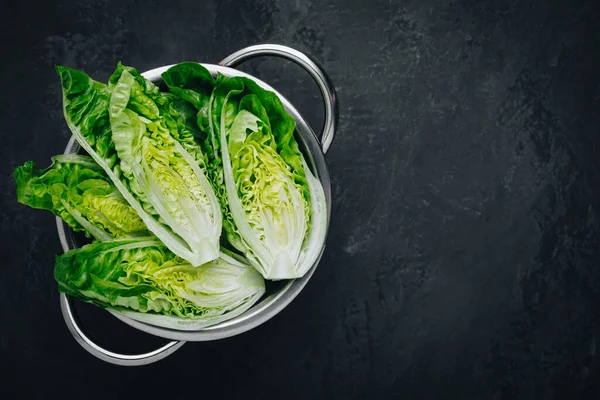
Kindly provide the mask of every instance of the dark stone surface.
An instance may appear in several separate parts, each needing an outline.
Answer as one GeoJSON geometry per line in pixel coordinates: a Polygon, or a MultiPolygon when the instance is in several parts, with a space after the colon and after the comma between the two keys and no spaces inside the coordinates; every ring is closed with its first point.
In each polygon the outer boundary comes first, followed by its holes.
{"type": "MultiPolygon", "coordinates": [[[[600,9],[597,1],[514,0],[510,1],[281,1],[63,1],[5,1],[0,16],[2,44],[0,112],[2,272],[0,276],[0,357],[3,367],[0,392],[17,393],[16,398],[140,398],[144,394],[202,398],[214,387],[221,397],[328,398],[537,399],[600,398],[597,343],[600,338],[600,162],[600,9]],[[119,60],[143,70],[184,60],[215,62],[243,46],[265,41],[287,44],[314,56],[329,72],[339,91],[340,131],[327,157],[332,175],[334,201],[331,233],[323,261],[307,288],[282,314],[245,335],[217,342],[188,344],[173,356],[155,365],[131,369],[115,367],[94,359],[77,345],[62,322],[52,268],[60,248],[52,215],[16,204],[12,169],[30,158],[45,167],[51,156],[62,151],[69,136],[60,108],[59,83],[52,64],[81,68],[104,81],[119,60]]],[[[322,123],[320,99],[314,84],[296,67],[279,60],[261,60],[243,66],[287,95],[318,129],[322,123]]],[[[96,308],[79,306],[84,323],[98,341],[121,351],[148,350],[161,341],[124,327],[96,308]]]]}

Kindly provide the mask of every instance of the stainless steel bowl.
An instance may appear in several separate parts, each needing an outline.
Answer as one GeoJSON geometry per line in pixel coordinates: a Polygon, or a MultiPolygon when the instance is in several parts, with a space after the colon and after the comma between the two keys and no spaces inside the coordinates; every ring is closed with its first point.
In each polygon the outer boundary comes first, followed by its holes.
{"type": "MultiPolygon", "coordinates": [[[[218,64],[202,64],[214,75],[221,73],[227,76],[242,76],[252,79],[263,88],[275,92],[280,98],[287,112],[296,119],[296,137],[311,168],[323,185],[328,211],[328,225],[331,208],[331,195],[330,180],[324,156],[331,144],[337,129],[338,119],[338,107],[335,89],[331,81],[319,64],[301,52],[285,46],[270,44],[263,44],[245,48],[227,57],[218,64]],[[232,68],[242,62],[258,56],[277,56],[293,61],[303,67],[316,81],[324,98],[325,112],[325,124],[320,141],[306,121],[287,99],[267,84],[250,75],[232,68]]],[[[79,326],[72,311],[71,300],[67,295],[61,293],[60,301],[63,316],[70,331],[81,346],[96,357],[113,364],[132,366],[148,364],[159,360],[173,353],[188,341],[209,341],[230,337],[247,331],[267,321],[281,311],[299,294],[313,274],[320,260],[325,244],[324,242],[321,254],[311,268],[303,278],[288,281],[270,293],[260,302],[243,314],[231,320],[197,331],[181,331],[159,327],[130,319],[110,310],[110,312],[123,322],[142,331],[161,337],[174,340],[156,350],[142,354],[128,355],[115,353],[101,347],[92,341],[79,326]]],[[[62,247],[65,252],[81,246],[76,241],[72,231],[61,219],[57,217],[57,227],[62,247]]],[[[160,82],[162,73],[171,66],[164,66],[141,73],[144,77],[154,82],[160,82]]],[[[72,136],[65,150],[65,154],[75,153],[79,151],[79,146],[72,136]]]]}

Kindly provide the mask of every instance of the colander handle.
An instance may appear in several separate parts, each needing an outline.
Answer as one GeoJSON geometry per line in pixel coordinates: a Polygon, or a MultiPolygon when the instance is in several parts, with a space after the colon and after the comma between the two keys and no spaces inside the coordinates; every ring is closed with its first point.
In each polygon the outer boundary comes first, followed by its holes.
{"type": "Polygon", "coordinates": [[[322,146],[323,153],[326,153],[330,147],[338,128],[339,113],[337,97],[334,85],[329,77],[319,63],[301,52],[286,46],[274,44],[260,44],[244,48],[230,55],[222,60],[219,64],[228,67],[235,67],[244,61],[261,56],[277,56],[294,62],[299,65],[309,73],[318,85],[324,100],[325,112],[325,122],[320,141],[322,146]]]}
{"type": "Polygon", "coordinates": [[[150,364],[160,360],[170,355],[184,345],[186,341],[172,341],[156,350],[147,353],[132,355],[126,355],[113,352],[103,348],[86,336],[79,326],[72,311],[69,297],[62,292],[60,295],[60,301],[63,317],[69,330],[78,343],[87,351],[96,357],[108,363],[124,366],[136,366],[150,364]]]}

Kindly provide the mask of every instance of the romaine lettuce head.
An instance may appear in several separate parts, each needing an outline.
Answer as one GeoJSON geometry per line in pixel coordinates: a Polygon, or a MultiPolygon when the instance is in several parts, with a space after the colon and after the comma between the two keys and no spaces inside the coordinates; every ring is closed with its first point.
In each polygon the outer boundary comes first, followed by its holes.
{"type": "Polygon", "coordinates": [[[71,154],[55,156],[50,167],[40,170],[34,170],[34,163],[29,161],[14,170],[14,176],[17,188],[17,198],[19,202],[34,208],[50,211],[62,219],[76,232],[83,231],[89,237],[103,241],[115,238],[142,236],[150,235],[144,223],[135,211],[125,200],[109,179],[105,173],[91,157],[71,154]]]}
{"type": "Polygon", "coordinates": [[[294,138],[295,121],[284,109],[282,103],[276,95],[261,88],[250,79],[238,77],[227,79],[214,90],[211,106],[212,130],[222,158],[223,174],[228,203],[240,240],[237,245],[267,279],[285,279],[302,277],[317,259],[322,249],[326,228],[326,209],[324,192],[320,183],[310,170],[294,138]]]}
{"type": "Polygon", "coordinates": [[[150,231],[156,235],[169,249],[196,267],[218,257],[222,220],[219,202],[210,183],[205,175],[205,157],[194,141],[194,132],[184,114],[178,111],[172,94],[164,94],[153,84],[142,77],[136,70],[120,64],[107,85],[94,81],[82,72],[63,67],[56,67],[63,85],[63,102],[65,118],[77,141],[103,169],[121,194],[137,213],[150,231]]]}
{"type": "Polygon", "coordinates": [[[221,252],[218,258],[199,267],[194,267],[184,259],[173,254],[159,241],[152,237],[147,238],[125,239],[94,243],[68,252],[56,258],[55,277],[61,292],[118,312],[133,319],[164,327],[183,330],[195,330],[231,319],[249,309],[265,292],[264,280],[261,275],[241,258],[221,252]]]}

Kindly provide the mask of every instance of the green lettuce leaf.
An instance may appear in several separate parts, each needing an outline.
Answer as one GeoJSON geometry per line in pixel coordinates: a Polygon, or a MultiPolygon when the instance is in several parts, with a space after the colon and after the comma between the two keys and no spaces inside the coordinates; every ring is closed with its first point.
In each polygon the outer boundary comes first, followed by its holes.
{"type": "Polygon", "coordinates": [[[151,232],[155,234],[169,249],[196,267],[218,257],[222,221],[219,202],[203,170],[205,159],[199,147],[195,146],[193,130],[173,103],[173,96],[161,93],[157,86],[146,80],[132,68],[119,64],[107,86],[94,81],[82,72],[63,67],[56,67],[63,85],[63,103],[65,118],[76,139],[83,148],[103,169],[122,195],[138,214],[151,232]]]}
{"type": "Polygon", "coordinates": [[[196,330],[228,320],[244,312],[257,302],[265,292],[264,280],[256,270],[244,263],[243,259],[221,252],[218,258],[198,268],[169,251],[160,241],[150,238],[123,239],[106,242],[98,242],[68,252],[56,258],[55,275],[60,291],[83,300],[118,312],[128,317],[155,325],[182,330],[196,330]]]}
{"type": "Polygon", "coordinates": [[[74,231],[84,231],[86,235],[102,241],[118,238],[150,235],[144,223],[116,189],[104,172],[91,157],[71,154],[53,157],[51,166],[42,170],[34,170],[34,163],[29,161],[14,170],[18,201],[33,208],[48,210],[64,220],[74,231]]]}
{"type": "Polygon", "coordinates": [[[169,88],[170,92],[182,99],[192,104],[197,109],[197,123],[199,128],[204,132],[209,132],[209,117],[210,97],[216,83],[210,72],[200,64],[192,62],[183,62],[170,68],[161,75],[164,81],[169,88]]]}

